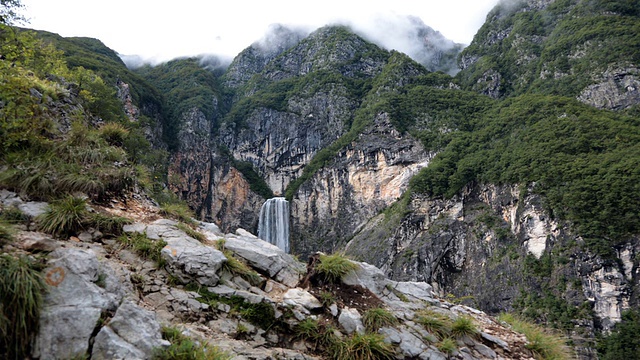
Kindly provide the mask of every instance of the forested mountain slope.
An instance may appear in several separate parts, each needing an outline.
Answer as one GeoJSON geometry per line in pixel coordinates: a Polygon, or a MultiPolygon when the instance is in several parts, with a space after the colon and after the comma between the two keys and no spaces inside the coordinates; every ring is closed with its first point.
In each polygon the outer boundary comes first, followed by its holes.
{"type": "MultiPolygon", "coordinates": [[[[140,165],[129,177],[137,179],[149,169],[157,181],[145,184],[161,203],[179,198],[187,202],[199,218],[218,223],[225,232],[241,227],[255,231],[262,201],[277,194],[291,201],[291,251],[304,258],[317,251],[344,251],[355,259],[373,263],[395,280],[430,282],[440,294],[495,314],[509,310],[564,331],[582,358],[596,358],[595,336],[626,318],[621,328],[630,329],[638,308],[638,255],[640,251],[640,104],[639,1],[555,0],[501,1],[458,60],[461,70],[454,76],[430,71],[403,53],[384,50],[343,26],[325,26],[308,35],[283,27],[274,27],[268,38],[245,49],[226,68],[210,58],[177,59],[162,65],[131,70],[97,40],[80,38],[67,39],[43,32],[39,35],[62,51],[68,65],[58,65],[64,56],[50,47],[39,50],[54,54],[52,62],[36,66],[36,84],[5,86],[5,95],[18,88],[23,96],[34,87],[49,103],[27,96],[28,104],[15,107],[17,112],[67,119],[60,135],[52,134],[46,124],[28,132],[19,121],[3,127],[3,186],[15,189],[35,183],[14,176],[12,170],[26,166],[14,152],[32,148],[34,140],[18,136],[24,130],[46,143],[50,137],[65,137],[80,110],[68,109],[64,97],[78,97],[83,103],[84,123],[121,122],[128,131],[123,140],[109,145],[122,146],[131,165],[140,165]]],[[[31,60],[15,51],[15,65],[31,60]]],[[[614,354],[615,345],[604,343],[602,353],[614,354]]],[[[41,152],[32,152],[29,162],[40,163],[41,152]]],[[[5,60],[6,71],[21,71],[5,60]]],[[[5,119],[10,108],[3,104],[5,119]]]]}

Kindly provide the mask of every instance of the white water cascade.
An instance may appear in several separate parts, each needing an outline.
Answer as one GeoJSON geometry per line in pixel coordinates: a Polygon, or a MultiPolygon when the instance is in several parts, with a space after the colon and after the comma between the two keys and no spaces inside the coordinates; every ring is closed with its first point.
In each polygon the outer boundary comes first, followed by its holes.
{"type": "Polygon", "coordinates": [[[289,253],[289,203],[282,197],[276,197],[267,200],[262,206],[260,211],[258,229],[258,237],[275,245],[287,253],[289,253]]]}

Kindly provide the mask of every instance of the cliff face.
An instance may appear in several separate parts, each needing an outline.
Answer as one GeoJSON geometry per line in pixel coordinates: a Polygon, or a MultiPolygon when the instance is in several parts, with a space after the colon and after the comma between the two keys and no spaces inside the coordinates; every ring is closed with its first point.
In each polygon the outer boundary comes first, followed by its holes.
{"type": "Polygon", "coordinates": [[[414,196],[401,212],[388,212],[375,217],[347,244],[347,253],[357,258],[370,261],[385,271],[390,277],[407,281],[425,281],[433,285],[441,296],[450,296],[493,313],[504,311],[528,311],[532,314],[544,315],[555,326],[567,330],[576,342],[576,348],[584,359],[595,356],[589,342],[584,340],[594,337],[594,327],[609,329],[620,320],[622,311],[629,308],[638,280],[636,271],[638,264],[632,258],[640,249],[640,241],[635,237],[617,247],[617,258],[607,260],[584,251],[584,240],[571,232],[569,224],[552,219],[542,207],[543,199],[519,186],[476,185],[468,187],[459,195],[449,200],[414,196]]]}
{"type": "Polygon", "coordinates": [[[421,144],[409,136],[401,134],[390,124],[387,113],[381,113],[376,116],[374,123],[367,128],[354,143],[339,152],[333,164],[320,170],[308,181],[304,183],[291,201],[292,231],[291,240],[294,252],[306,256],[316,250],[332,252],[343,246],[346,241],[372,217],[395,202],[407,188],[409,180],[419,169],[427,165],[430,155],[422,148],[421,144]]]}
{"type": "Polygon", "coordinates": [[[598,330],[610,330],[625,309],[637,306],[639,238],[619,231],[614,237],[566,220],[575,203],[602,205],[588,193],[619,199],[606,204],[618,204],[622,212],[632,214],[629,197],[607,185],[610,178],[637,176],[623,159],[634,159],[635,119],[611,112],[599,112],[558,95],[569,96],[594,107],[624,111],[640,103],[636,54],[623,51],[612,59],[615,48],[597,34],[583,35],[588,22],[611,23],[611,43],[620,40],[617,26],[638,18],[633,9],[616,8],[592,13],[592,1],[524,1],[513,4],[502,3],[490,13],[484,26],[458,60],[463,69],[456,78],[428,71],[398,52],[386,52],[343,27],[325,27],[304,38],[299,33],[276,27],[272,36],[242,52],[216,82],[221,87],[205,98],[208,106],[191,104],[181,114],[178,151],[173,154],[169,178],[172,190],[188,201],[201,218],[217,222],[225,232],[240,227],[255,230],[260,206],[269,193],[255,190],[262,187],[291,199],[291,251],[305,257],[319,250],[329,252],[345,248],[350,256],[376,265],[394,280],[430,282],[440,294],[494,313],[513,311],[543,320],[571,335],[582,358],[594,358],[593,337],[598,330]],[[616,168],[619,172],[597,178],[604,170],[616,168]],[[604,169],[585,170],[596,160],[604,169]]]}

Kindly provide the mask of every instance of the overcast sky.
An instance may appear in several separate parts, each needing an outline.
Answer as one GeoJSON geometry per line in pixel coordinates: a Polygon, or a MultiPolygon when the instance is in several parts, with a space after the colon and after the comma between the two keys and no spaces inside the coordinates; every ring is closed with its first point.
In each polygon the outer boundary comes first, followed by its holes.
{"type": "Polygon", "coordinates": [[[388,15],[413,15],[422,19],[425,23],[455,42],[468,44],[485,19],[486,15],[499,0],[359,0],[355,1],[345,0],[304,1],[298,0],[182,0],[176,1],[148,0],[21,0],[26,7],[24,14],[29,20],[27,27],[54,32],[64,36],[83,36],[97,38],[122,55],[139,55],[146,59],[167,60],[175,57],[205,54],[217,54],[232,57],[261,37],[270,24],[277,23],[308,26],[310,30],[323,25],[347,20],[357,25],[368,26],[373,18],[388,15]]]}

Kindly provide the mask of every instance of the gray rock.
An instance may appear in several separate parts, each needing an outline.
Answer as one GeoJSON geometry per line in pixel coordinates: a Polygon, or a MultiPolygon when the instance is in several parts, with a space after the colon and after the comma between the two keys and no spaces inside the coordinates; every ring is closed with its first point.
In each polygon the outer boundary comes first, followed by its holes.
{"type": "Polygon", "coordinates": [[[198,225],[205,233],[205,234],[210,233],[212,238],[213,237],[221,237],[224,235],[223,234],[220,229],[217,225],[213,223],[199,222],[198,225]]]}
{"type": "Polygon", "coordinates": [[[18,208],[26,215],[33,218],[45,213],[48,209],[48,204],[45,202],[29,202],[18,205],[18,208]]]}
{"type": "Polygon", "coordinates": [[[319,300],[315,298],[312,294],[305,290],[298,288],[294,288],[289,290],[284,294],[283,298],[283,302],[288,305],[297,306],[303,307],[308,310],[312,310],[321,309],[322,305],[319,300]]]}
{"type": "Polygon", "coordinates": [[[68,307],[56,306],[54,307],[45,307],[41,313],[39,323],[39,331],[33,349],[33,357],[43,359],[66,359],[79,358],[87,353],[89,346],[89,341],[93,331],[97,325],[101,315],[102,309],[94,307],[82,307],[74,306],[68,307]]]}
{"type": "Polygon", "coordinates": [[[389,286],[390,286],[396,291],[401,293],[407,297],[412,300],[426,301],[428,302],[433,301],[433,295],[432,286],[424,282],[390,282],[389,286]]]}
{"type": "Polygon", "coordinates": [[[43,307],[40,318],[39,331],[36,337],[33,349],[34,357],[45,359],[72,358],[86,354],[89,346],[89,340],[95,328],[102,313],[107,310],[114,311],[122,298],[116,293],[111,293],[95,284],[101,267],[95,253],[90,250],[84,250],[72,249],[59,249],[51,253],[47,268],[43,271],[48,290],[44,298],[43,307]]]}
{"type": "Polygon", "coordinates": [[[492,335],[488,334],[484,332],[480,332],[481,337],[486,340],[495,344],[499,346],[508,352],[510,352],[509,348],[508,343],[503,340],[492,335]]]}
{"type": "MultiPolygon", "coordinates": [[[[272,278],[281,283],[290,287],[295,287],[306,270],[306,266],[294,259],[291,255],[287,254],[276,246],[247,233],[247,236],[226,235],[226,240],[225,247],[230,250],[236,255],[244,259],[253,267],[267,273],[272,278]]],[[[246,234],[241,231],[240,234],[246,234]]]]}
{"type": "Polygon", "coordinates": [[[24,250],[29,251],[41,251],[50,252],[56,250],[59,246],[56,240],[50,236],[46,234],[38,232],[29,232],[25,231],[23,232],[19,232],[16,237],[19,242],[19,246],[24,250]]]}
{"type": "Polygon", "coordinates": [[[211,247],[204,245],[198,241],[185,236],[181,237],[164,237],[166,233],[162,235],[162,239],[167,242],[167,246],[164,247],[161,252],[162,257],[167,261],[167,269],[170,273],[178,278],[181,282],[186,283],[194,281],[206,286],[213,286],[217,284],[219,279],[216,273],[227,260],[223,253],[211,247]]]}
{"type": "Polygon", "coordinates": [[[348,333],[346,334],[351,334],[355,332],[363,334],[365,329],[362,320],[360,313],[355,309],[346,307],[342,309],[342,310],[338,319],[340,326],[348,333]]]}
{"type": "Polygon", "coordinates": [[[93,242],[93,236],[88,232],[84,231],[79,234],[78,237],[82,242],[93,242]]]}
{"type": "Polygon", "coordinates": [[[446,360],[450,358],[444,354],[433,348],[429,348],[421,354],[420,353],[419,359],[422,360],[446,360]]]}
{"type": "Polygon", "coordinates": [[[482,344],[478,343],[474,344],[473,349],[482,355],[483,357],[491,359],[496,359],[497,355],[495,351],[488,347],[482,344]]]}
{"type": "Polygon", "coordinates": [[[96,338],[94,350],[92,354],[92,358],[104,359],[121,358],[125,359],[134,358],[146,359],[151,357],[154,349],[169,346],[170,344],[161,338],[160,325],[157,321],[154,313],[142,308],[130,301],[125,301],[118,309],[116,313],[107,326],[103,328],[100,332],[105,334],[96,338]],[[133,344],[133,349],[129,346],[123,346],[123,344],[133,344]],[[114,354],[120,355],[121,353],[128,356],[113,356],[114,354]]]}
{"type": "Polygon", "coordinates": [[[361,262],[356,262],[358,265],[358,269],[347,274],[342,280],[346,285],[358,285],[368,289],[376,295],[381,296],[384,292],[386,284],[390,281],[380,269],[367,263],[361,262]]]}
{"type": "Polygon", "coordinates": [[[148,359],[151,357],[142,351],[116,334],[110,327],[103,327],[95,338],[93,350],[91,356],[91,360],[107,360],[144,359],[148,359]]]}

